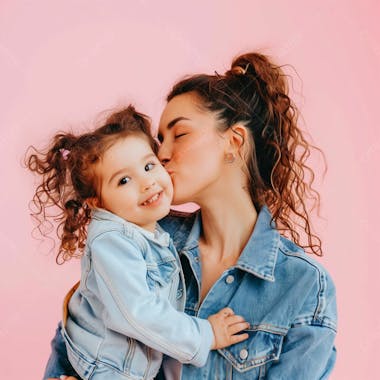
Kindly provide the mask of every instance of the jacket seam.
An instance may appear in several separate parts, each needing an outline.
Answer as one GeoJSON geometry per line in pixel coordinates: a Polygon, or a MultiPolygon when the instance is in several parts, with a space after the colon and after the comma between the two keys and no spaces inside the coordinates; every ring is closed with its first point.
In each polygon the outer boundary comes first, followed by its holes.
{"type": "Polygon", "coordinates": [[[324,273],[320,270],[318,266],[312,262],[306,257],[300,255],[300,254],[293,252],[287,252],[281,248],[279,249],[287,256],[298,258],[304,261],[313,267],[317,272],[319,288],[316,296],[317,300],[317,304],[314,311],[313,316],[313,320],[321,321],[321,316],[324,310],[325,306],[325,300],[324,296],[326,285],[325,277],[324,273]]]}
{"type": "Polygon", "coordinates": [[[87,240],[91,250],[91,248],[92,244],[99,238],[110,233],[113,233],[118,232],[123,238],[127,237],[131,238],[127,241],[132,243],[131,244],[131,245],[135,245],[135,248],[144,252],[146,248],[143,244],[140,244],[140,240],[138,237],[136,238],[135,234],[131,233],[130,231],[126,231],[126,232],[119,229],[114,228],[112,229],[100,232],[91,238],[91,240],[87,240]]]}
{"type": "Polygon", "coordinates": [[[317,320],[314,317],[314,315],[310,315],[312,316],[308,316],[302,317],[302,320],[297,321],[297,320],[291,324],[290,328],[294,328],[306,326],[310,326],[323,327],[328,328],[332,330],[336,333],[337,329],[335,321],[330,318],[326,316],[321,319],[317,320]]]}

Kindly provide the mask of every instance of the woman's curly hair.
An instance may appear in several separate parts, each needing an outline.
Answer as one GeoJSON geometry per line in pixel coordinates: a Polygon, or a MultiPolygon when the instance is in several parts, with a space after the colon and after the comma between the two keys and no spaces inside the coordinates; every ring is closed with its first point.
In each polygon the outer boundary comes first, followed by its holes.
{"type": "Polygon", "coordinates": [[[290,235],[294,242],[306,250],[317,255],[322,256],[321,239],[312,232],[307,202],[312,201],[319,207],[320,198],[318,192],[313,189],[314,172],[306,163],[312,148],[320,150],[309,143],[298,125],[299,112],[288,95],[287,77],[279,66],[273,64],[267,56],[253,52],[234,58],[230,69],[223,75],[209,75],[203,74],[187,77],[175,84],[167,97],[167,102],[180,94],[193,93],[197,97],[202,108],[215,113],[220,130],[224,131],[241,122],[249,131],[249,141],[245,141],[243,146],[250,151],[244,156],[248,181],[248,190],[255,207],[258,211],[264,204],[268,206],[272,213],[275,224],[282,233],[290,235]],[[306,243],[302,244],[300,232],[306,235],[306,243]]]}

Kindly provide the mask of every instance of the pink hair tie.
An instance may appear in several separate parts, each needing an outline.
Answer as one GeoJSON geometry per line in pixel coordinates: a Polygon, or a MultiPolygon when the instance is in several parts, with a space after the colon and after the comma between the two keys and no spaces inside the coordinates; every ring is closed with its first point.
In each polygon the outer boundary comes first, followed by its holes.
{"type": "Polygon", "coordinates": [[[67,160],[70,153],[70,151],[66,149],[63,148],[59,149],[59,150],[62,156],[63,160],[67,160]]]}

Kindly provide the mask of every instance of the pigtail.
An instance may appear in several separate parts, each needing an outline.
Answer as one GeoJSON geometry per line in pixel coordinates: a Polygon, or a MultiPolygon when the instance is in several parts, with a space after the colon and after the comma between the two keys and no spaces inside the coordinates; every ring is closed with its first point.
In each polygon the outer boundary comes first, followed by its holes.
{"type": "Polygon", "coordinates": [[[87,203],[77,199],[70,199],[65,202],[65,217],[60,226],[61,231],[61,246],[58,254],[62,260],[62,262],[66,261],[73,257],[79,256],[84,249],[87,236],[87,225],[91,217],[91,210],[87,203]]]}
{"type": "Polygon", "coordinates": [[[58,222],[57,235],[61,242],[56,259],[57,263],[61,263],[75,256],[79,255],[84,246],[84,242],[86,235],[86,231],[85,227],[89,220],[90,216],[90,211],[86,205],[80,200],[77,193],[73,188],[71,175],[72,167],[76,164],[75,155],[75,146],[77,142],[77,137],[72,134],[62,134],[55,135],[50,146],[46,151],[40,151],[33,147],[30,147],[31,153],[27,154],[25,161],[26,167],[31,171],[41,176],[41,181],[37,187],[31,202],[31,215],[37,223],[36,229],[45,237],[50,233],[54,225],[58,222]]]}
{"type": "Polygon", "coordinates": [[[27,156],[25,162],[28,169],[42,176],[42,180],[37,188],[33,198],[33,202],[37,210],[38,214],[45,216],[49,207],[56,206],[63,210],[62,199],[67,191],[67,181],[69,152],[75,140],[74,135],[68,135],[58,134],[53,139],[51,146],[45,152],[39,151],[34,147],[30,147],[32,153],[27,156]]]}

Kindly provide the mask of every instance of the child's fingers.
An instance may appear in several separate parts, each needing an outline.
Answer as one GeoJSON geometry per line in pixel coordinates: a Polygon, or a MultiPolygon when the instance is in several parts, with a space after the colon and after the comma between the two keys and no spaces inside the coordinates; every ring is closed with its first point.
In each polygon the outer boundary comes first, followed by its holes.
{"type": "Polygon", "coordinates": [[[243,317],[239,315],[230,315],[226,317],[226,320],[225,320],[228,325],[232,325],[236,323],[244,322],[245,321],[244,317],[243,317]]]}
{"type": "Polygon", "coordinates": [[[229,325],[228,331],[231,335],[235,335],[237,333],[247,329],[250,326],[249,323],[245,322],[239,322],[241,323],[236,323],[230,326],[229,325]]]}
{"type": "Polygon", "coordinates": [[[218,312],[219,315],[219,313],[226,317],[233,315],[234,315],[234,311],[231,308],[227,307],[222,309],[218,312]]]}
{"type": "Polygon", "coordinates": [[[231,345],[234,344],[241,342],[249,338],[249,334],[245,333],[242,334],[232,335],[230,338],[231,345]]]}

